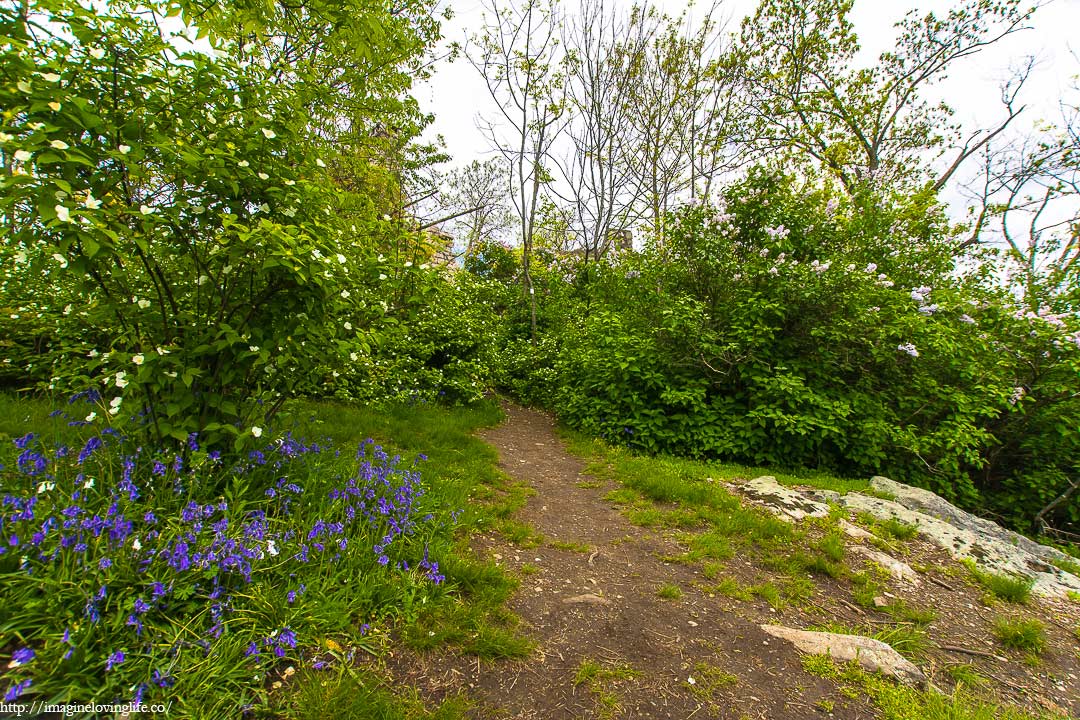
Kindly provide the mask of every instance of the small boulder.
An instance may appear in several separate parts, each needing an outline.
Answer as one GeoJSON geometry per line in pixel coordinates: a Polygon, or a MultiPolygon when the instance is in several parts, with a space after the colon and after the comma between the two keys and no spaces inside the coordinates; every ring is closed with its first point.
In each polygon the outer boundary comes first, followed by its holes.
{"type": "Polygon", "coordinates": [[[856,661],[862,668],[872,672],[881,672],[905,684],[921,686],[926,683],[926,677],[919,668],[898,653],[889,645],[879,640],[862,636],[800,630],[776,625],[762,625],[761,629],[770,635],[790,642],[803,653],[828,655],[840,662],[856,661]]]}
{"type": "Polygon", "coordinates": [[[856,546],[851,548],[851,552],[863,556],[887,569],[890,574],[894,579],[904,581],[916,586],[921,584],[918,574],[909,565],[886,554],[863,546],[856,546]]]}

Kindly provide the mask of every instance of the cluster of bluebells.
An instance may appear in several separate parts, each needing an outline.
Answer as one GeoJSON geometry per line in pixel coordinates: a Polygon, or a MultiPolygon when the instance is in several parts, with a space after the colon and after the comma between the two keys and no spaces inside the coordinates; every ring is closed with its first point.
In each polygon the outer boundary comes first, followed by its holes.
{"type": "Polygon", "coordinates": [[[253,627],[250,613],[238,612],[247,598],[244,588],[260,580],[264,587],[284,585],[279,605],[288,613],[302,606],[307,586],[289,578],[319,577],[323,568],[346,560],[380,573],[408,572],[422,582],[441,583],[445,578],[417,537],[435,525],[435,517],[420,506],[424,491],[419,473],[368,440],[357,449],[354,473],[329,479],[306,465],[324,467],[341,453],[328,445],[308,444],[287,434],[231,463],[215,451],[203,451],[196,435],[189,436],[184,452],[155,453],[133,446],[116,432],[95,434],[75,446],[50,446],[30,432],[0,451],[0,557],[17,558],[17,571],[6,580],[13,603],[34,593],[44,577],[65,589],[53,601],[49,615],[24,620],[35,625],[15,628],[21,637],[43,638],[13,651],[0,676],[0,689],[8,703],[35,692],[51,693],[67,662],[100,667],[103,686],[135,693],[115,700],[138,700],[171,687],[186,655],[205,657],[224,634],[252,633],[248,655],[276,659],[297,652],[298,637],[290,627],[253,627]],[[216,492],[224,480],[239,479],[263,490],[236,509],[216,492]],[[152,678],[152,682],[109,682],[120,676],[152,678]],[[61,672],[35,673],[49,664],[61,672]]]}

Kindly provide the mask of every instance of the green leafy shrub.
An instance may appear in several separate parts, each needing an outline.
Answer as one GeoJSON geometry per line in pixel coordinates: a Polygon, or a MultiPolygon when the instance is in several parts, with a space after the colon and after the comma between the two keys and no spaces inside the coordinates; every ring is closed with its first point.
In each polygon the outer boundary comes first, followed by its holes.
{"type": "MultiPolygon", "coordinates": [[[[535,363],[555,372],[553,408],[570,425],[613,442],[650,451],[779,467],[815,467],[850,476],[883,474],[928,488],[968,508],[991,506],[1016,526],[1030,530],[1037,512],[1066,489],[1080,454],[1078,435],[1062,430],[1080,422],[1080,398],[1065,389],[1080,369],[1080,339],[1074,318],[1062,308],[1024,312],[981,263],[955,273],[955,246],[940,208],[923,198],[892,198],[868,192],[845,198],[765,171],[757,171],[727,189],[717,207],[690,205],[669,216],[663,245],[647,247],[640,253],[594,263],[546,300],[561,309],[563,324],[553,325],[535,363]],[[1054,452],[1038,452],[1040,442],[1051,435],[1054,452]]],[[[1066,525],[1080,518],[1080,504],[1066,501],[1053,512],[1053,521],[1066,525]]]]}

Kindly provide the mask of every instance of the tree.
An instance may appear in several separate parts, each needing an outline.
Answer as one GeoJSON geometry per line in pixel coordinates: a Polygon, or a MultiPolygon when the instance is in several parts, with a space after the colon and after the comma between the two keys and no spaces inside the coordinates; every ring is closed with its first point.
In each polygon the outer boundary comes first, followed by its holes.
{"type": "Polygon", "coordinates": [[[633,61],[642,52],[640,35],[636,40],[630,35],[630,25],[600,0],[581,0],[577,17],[567,23],[563,35],[563,43],[569,54],[567,77],[568,148],[564,158],[557,163],[567,190],[558,194],[566,205],[568,219],[575,232],[585,262],[599,258],[608,250],[614,231],[623,229],[633,215],[639,194],[633,184],[629,158],[639,149],[629,128],[635,110],[623,95],[630,83],[633,61]]]}
{"type": "Polygon", "coordinates": [[[925,186],[935,192],[941,189],[964,163],[998,135],[1022,112],[1013,95],[1006,104],[1006,117],[995,125],[965,135],[951,120],[954,111],[946,104],[930,105],[921,95],[959,62],[1023,29],[1033,10],[1021,10],[1019,0],[972,0],[941,18],[932,13],[920,18],[912,12],[899,23],[900,34],[895,51],[883,53],[872,68],[858,68],[853,65],[858,43],[848,16],[854,0],[764,0],[753,17],[743,21],[737,56],[747,83],[746,109],[752,121],[746,141],[763,153],[787,153],[833,174],[850,193],[862,182],[871,181],[906,189],[925,186]]]}
{"type": "MultiPolygon", "coordinates": [[[[1007,264],[1020,288],[1027,306],[1037,311],[1045,302],[1063,302],[1074,311],[1080,302],[1076,294],[1080,281],[1080,101],[1080,85],[1073,83],[1073,97],[1061,100],[1061,120],[1056,124],[1043,126],[1040,132],[1011,142],[989,143],[983,148],[979,179],[972,195],[976,215],[967,245],[1002,241],[1006,247],[1007,264]]],[[[1007,95],[1011,90],[1007,85],[1002,92],[1007,95]]]]}
{"type": "Polygon", "coordinates": [[[452,217],[455,226],[463,231],[467,255],[478,242],[494,241],[513,226],[513,216],[507,201],[506,163],[499,158],[482,162],[474,159],[467,165],[449,173],[439,181],[446,188],[438,195],[439,214],[452,217]]]}
{"type": "Polygon", "coordinates": [[[738,75],[722,45],[722,25],[716,18],[720,5],[714,1],[696,27],[688,14],[675,19],[657,14],[652,8],[637,8],[631,19],[631,39],[625,51],[630,69],[622,95],[628,107],[633,146],[626,159],[634,188],[642,200],[644,213],[650,220],[654,237],[663,240],[662,220],[678,195],[688,192],[693,197],[710,192],[713,177],[732,167],[730,141],[737,112],[734,90],[738,75]]]}
{"type": "Polygon", "coordinates": [[[181,443],[196,431],[207,443],[241,442],[249,427],[274,415],[289,395],[317,384],[343,346],[364,350],[350,322],[341,317],[355,310],[358,278],[378,274],[366,260],[377,236],[393,234],[374,214],[373,202],[342,191],[327,168],[334,142],[351,129],[357,106],[403,107],[409,67],[425,45],[411,15],[403,15],[395,30],[361,45],[356,35],[373,22],[394,22],[389,13],[356,1],[348,7],[374,15],[342,18],[332,6],[312,3],[294,19],[311,25],[312,39],[285,21],[295,9],[268,3],[247,11],[232,3],[208,7],[180,4],[190,19],[198,16],[217,46],[214,53],[181,50],[159,21],[177,5],[116,1],[100,12],[73,0],[40,0],[0,7],[0,166],[0,228],[4,233],[5,280],[51,321],[44,358],[33,357],[35,375],[56,391],[98,390],[111,398],[108,412],[140,413],[136,432],[181,443]],[[394,77],[365,82],[364,68],[394,67],[394,77]],[[366,209],[348,220],[335,211],[344,201],[366,209]],[[351,63],[350,69],[329,77],[333,65],[351,63]],[[306,49],[290,55],[294,39],[306,49]]]}
{"type": "Polygon", "coordinates": [[[489,92],[499,108],[498,120],[486,120],[485,130],[494,148],[501,154],[509,170],[509,192],[519,222],[522,247],[522,284],[530,309],[531,336],[535,344],[537,334],[536,298],[531,275],[531,263],[536,215],[542,189],[551,179],[547,164],[552,146],[561,129],[563,118],[562,82],[564,58],[558,43],[559,14],[555,0],[524,0],[522,5],[491,0],[482,33],[472,38],[476,45],[468,55],[470,62],[484,78],[489,92]]]}

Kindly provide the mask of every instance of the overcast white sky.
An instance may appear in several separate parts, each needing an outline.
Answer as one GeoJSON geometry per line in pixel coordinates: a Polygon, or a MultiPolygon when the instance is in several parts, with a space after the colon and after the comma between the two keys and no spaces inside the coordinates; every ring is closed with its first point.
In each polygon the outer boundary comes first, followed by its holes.
{"type": "MultiPolygon", "coordinates": [[[[1056,120],[1058,102],[1072,75],[1080,72],[1080,64],[1070,54],[1070,50],[1080,53],[1080,36],[1075,35],[1080,23],[1080,0],[1052,0],[1033,17],[1033,29],[1024,31],[958,67],[940,87],[942,95],[957,111],[958,118],[967,123],[989,123],[1000,116],[998,84],[1008,73],[1010,65],[1026,55],[1036,55],[1041,61],[1022,98],[1029,108],[1016,122],[1017,129],[1029,129],[1040,119],[1056,120]]],[[[491,100],[477,71],[463,58],[454,63],[443,63],[430,81],[414,89],[423,110],[434,113],[436,120],[425,137],[443,136],[456,166],[477,158],[490,157],[488,141],[477,128],[477,116],[492,112],[491,100]]],[[[856,0],[852,19],[863,49],[862,60],[870,64],[882,51],[892,47],[895,37],[894,25],[910,9],[942,15],[959,3],[948,0],[856,0]]],[[[456,16],[442,29],[446,41],[462,41],[482,28],[482,0],[449,0],[456,16]]],[[[736,32],[740,20],[757,8],[757,0],[727,0],[721,11],[732,18],[728,29],[736,32]]],[[[658,0],[652,3],[671,14],[678,14],[687,3],[670,0],[658,0]]],[[[632,0],[613,0],[615,4],[629,9],[632,0]]],[[[576,0],[563,0],[566,8],[576,6],[576,0]]]]}

